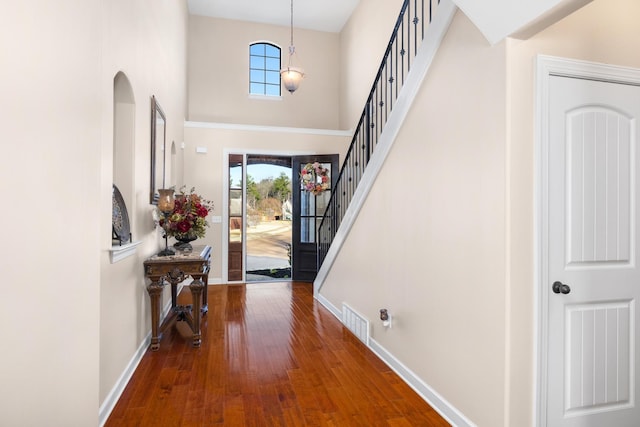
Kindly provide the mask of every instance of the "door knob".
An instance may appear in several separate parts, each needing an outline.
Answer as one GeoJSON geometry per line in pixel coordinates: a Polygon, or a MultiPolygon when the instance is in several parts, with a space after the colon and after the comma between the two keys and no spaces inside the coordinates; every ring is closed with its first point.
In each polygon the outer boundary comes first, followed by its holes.
{"type": "Polygon", "coordinates": [[[563,282],[557,281],[553,283],[552,288],[553,292],[557,294],[569,294],[571,290],[570,286],[562,283],[563,282]]]}

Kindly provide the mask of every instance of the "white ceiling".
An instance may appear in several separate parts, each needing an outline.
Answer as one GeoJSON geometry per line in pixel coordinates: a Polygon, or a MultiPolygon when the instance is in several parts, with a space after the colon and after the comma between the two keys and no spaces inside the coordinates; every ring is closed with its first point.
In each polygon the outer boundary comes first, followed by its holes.
{"type": "MultiPolygon", "coordinates": [[[[188,6],[190,14],[279,25],[289,27],[291,16],[291,0],[188,0],[188,6]]],[[[359,2],[359,0],[294,0],[293,7],[294,27],[329,32],[340,32],[346,22],[359,2]]]]}

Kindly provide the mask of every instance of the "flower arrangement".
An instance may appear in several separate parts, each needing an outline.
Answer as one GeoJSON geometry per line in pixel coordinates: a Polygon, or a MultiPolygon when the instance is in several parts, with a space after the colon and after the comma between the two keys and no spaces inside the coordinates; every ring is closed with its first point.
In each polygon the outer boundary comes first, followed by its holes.
{"type": "MultiPolygon", "coordinates": [[[[193,188],[186,194],[184,185],[175,196],[175,206],[172,212],[166,218],[167,224],[166,231],[167,235],[180,239],[184,238],[194,240],[205,236],[206,229],[209,225],[206,219],[207,215],[213,208],[212,202],[204,199],[195,192],[195,188],[193,188]]],[[[160,216],[159,225],[164,228],[165,217],[160,216]]]]}
{"type": "Polygon", "coordinates": [[[329,174],[329,170],[317,162],[309,163],[305,165],[300,174],[301,181],[303,189],[315,195],[317,195],[329,189],[330,181],[329,174]]]}

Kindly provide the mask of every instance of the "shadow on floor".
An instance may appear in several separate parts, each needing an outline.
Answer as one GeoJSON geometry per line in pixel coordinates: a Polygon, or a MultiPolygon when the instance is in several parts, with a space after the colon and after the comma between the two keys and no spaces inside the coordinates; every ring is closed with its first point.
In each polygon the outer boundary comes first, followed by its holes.
{"type": "Polygon", "coordinates": [[[291,268],[272,268],[268,269],[264,269],[248,271],[246,273],[246,280],[249,281],[282,280],[280,279],[291,279],[291,268]]]}

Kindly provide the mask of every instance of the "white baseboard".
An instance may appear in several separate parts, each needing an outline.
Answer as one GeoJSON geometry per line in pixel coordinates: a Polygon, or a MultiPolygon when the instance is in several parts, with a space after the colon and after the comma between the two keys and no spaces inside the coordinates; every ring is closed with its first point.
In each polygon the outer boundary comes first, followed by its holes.
{"type": "Polygon", "coordinates": [[[476,425],[421,379],[372,338],[370,337],[368,347],[398,375],[435,410],[447,421],[453,426],[458,427],[476,427],[476,425]]]}
{"type": "MultiPolygon", "coordinates": [[[[123,372],[116,382],[114,386],[103,402],[99,409],[99,426],[103,427],[123,392],[125,388],[135,371],[141,360],[147,351],[151,342],[151,332],[150,330],[139,346],[123,372]]],[[[171,300],[169,300],[163,309],[160,318],[160,324],[166,317],[171,309],[171,300]]]]}
{"type": "MultiPolygon", "coordinates": [[[[424,400],[448,422],[455,427],[477,427],[474,423],[467,418],[458,410],[407,367],[371,337],[369,337],[367,347],[380,359],[386,364],[424,400]]],[[[313,297],[342,323],[342,312],[330,301],[320,293],[316,292],[313,297]]]]}
{"type": "Polygon", "coordinates": [[[328,310],[342,323],[342,312],[327,299],[322,295],[318,293],[315,293],[314,296],[315,299],[328,310]]]}

